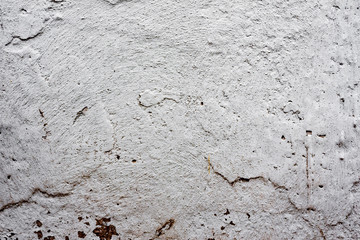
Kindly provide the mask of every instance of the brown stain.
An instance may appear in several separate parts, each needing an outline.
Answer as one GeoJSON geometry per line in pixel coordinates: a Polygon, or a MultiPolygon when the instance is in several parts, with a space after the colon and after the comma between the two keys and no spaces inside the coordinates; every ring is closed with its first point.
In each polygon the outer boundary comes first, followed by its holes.
{"type": "Polygon", "coordinates": [[[85,238],[86,236],[86,234],[82,231],[78,231],[78,237],[81,238],[85,238]]]}
{"type": "Polygon", "coordinates": [[[112,220],[109,218],[102,218],[100,219],[96,219],[96,225],[100,227],[95,228],[93,231],[94,234],[99,237],[100,240],[111,240],[112,236],[114,235],[118,235],[118,233],[116,231],[116,227],[113,225],[106,225],[112,220]]]}
{"type": "Polygon", "coordinates": [[[42,222],[40,220],[36,220],[35,224],[39,227],[41,227],[42,226],[42,222]]]}
{"type": "Polygon", "coordinates": [[[164,230],[168,230],[174,225],[175,221],[174,219],[169,219],[169,220],[165,222],[162,226],[157,229],[155,235],[156,233],[157,238],[158,237],[164,234],[164,230]]]}
{"type": "Polygon", "coordinates": [[[48,236],[43,239],[45,240],[55,240],[55,237],[53,236],[48,236]]]}
{"type": "Polygon", "coordinates": [[[42,231],[38,230],[40,231],[34,231],[35,235],[36,233],[39,240],[40,239],[43,237],[42,231]]]}

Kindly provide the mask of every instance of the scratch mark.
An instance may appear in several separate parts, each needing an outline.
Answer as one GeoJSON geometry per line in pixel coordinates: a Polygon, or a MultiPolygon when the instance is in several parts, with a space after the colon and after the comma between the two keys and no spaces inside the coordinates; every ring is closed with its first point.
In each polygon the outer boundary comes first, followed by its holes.
{"type": "Polygon", "coordinates": [[[42,112],[40,108],[39,111],[39,112],[42,118],[44,118],[44,115],[43,110],[42,112]]]}
{"type": "Polygon", "coordinates": [[[211,165],[210,158],[210,154],[208,157],[208,173],[210,174],[211,165]]]}
{"type": "Polygon", "coordinates": [[[308,152],[309,147],[307,146],[305,146],[306,152],[306,172],[307,186],[306,184],[307,188],[307,198],[309,201],[310,189],[309,174],[309,150],[308,152]]]}

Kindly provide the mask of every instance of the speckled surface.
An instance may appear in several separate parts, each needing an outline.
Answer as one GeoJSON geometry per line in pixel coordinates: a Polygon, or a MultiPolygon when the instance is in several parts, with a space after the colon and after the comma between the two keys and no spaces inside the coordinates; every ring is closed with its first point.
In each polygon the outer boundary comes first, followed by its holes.
{"type": "Polygon", "coordinates": [[[233,1],[93,0],[34,0],[24,1],[0,0],[0,239],[98,239],[102,240],[129,239],[360,239],[360,157],[359,152],[360,116],[360,37],[360,2],[353,0],[340,1],[258,0],[233,1]]]}

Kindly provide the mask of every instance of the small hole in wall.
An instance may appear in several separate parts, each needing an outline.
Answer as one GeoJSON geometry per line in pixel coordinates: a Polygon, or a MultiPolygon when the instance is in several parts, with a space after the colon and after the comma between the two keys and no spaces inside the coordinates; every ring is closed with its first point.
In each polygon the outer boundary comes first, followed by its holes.
{"type": "Polygon", "coordinates": [[[116,158],[119,160],[120,159],[120,155],[116,155],[116,158]]]}
{"type": "Polygon", "coordinates": [[[338,158],[342,161],[345,159],[343,158],[338,158]]]}
{"type": "MultiPolygon", "coordinates": [[[[353,128],[356,128],[358,126],[355,124],[353,124],[353,128]]],[[[0,133],[1,135],[1,131],[0,133]]]]}
{"type": "Polygon", "coordinates": [[[323,188],[324,186],[323,185],[319,185],[319,188],[323,188]]]}
{"type": "Polygon", "coordinates": [[[224,230],[226,228],[223,226],[222,225],[221,230],[224,230]]]}
{"type": "Polygon", "coordinates": [[[204,105],[204,103],[202,102],[199,104],[204,105]]]}
{"type": "Polygon", "coordinates": [[[250,217],[250,214],[248,213],[246,213],[246,214],[249,220],[250,217]]]}
{"type": "Polygon", "coordinates": [[[340,102],[343,103],[345,102],[345,99],[344,98],[340,98],[340,102]]]}
{"type": "Polygon", "coordinates": [[[134,158],[132,161],[132,163],[136,163],[137,162],[134,158]]]}
{"type": "Polygon", "coordinates": [[[284,140],[286,139],[284,135],[282,135],[281,139],[284,140]]]}
{"type": "Polygon", "coordinates": [[[9,175],[8,174],[7,179],[10,179],[11,177],[11,175],[9,175]]]}
{"type": "Polygon", "coordinates": [[[312,131],[310,130],[306,130],[306,136],[311,136],[312,135],[312,131]]]}
{"type": "Polygon", "coordinates": [[[315,211],[317,210],[313,207],[311,206],[306,209],[309,211],[315,211]]]}

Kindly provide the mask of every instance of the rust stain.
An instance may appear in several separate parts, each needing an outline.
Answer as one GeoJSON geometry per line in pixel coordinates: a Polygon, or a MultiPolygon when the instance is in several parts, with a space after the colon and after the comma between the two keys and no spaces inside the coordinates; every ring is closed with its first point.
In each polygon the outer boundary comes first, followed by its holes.
{"type": "Polygon", "coordinates": [[[40,220],[36,220],[35,224],[39,227],[41,227],[42,226],[42,222],[40,220]]]}
{"type": "Polygon", "coordinates": [[[81,238],[85,238],[86,236],[86,234],[82,231],[78,231],[78,237],[81,238]]]}
{"type": "Polygon", "coordinates": [[[108,227],[107,223],[111,222],[110,218],[104,218],[100,219],[96,219],[96,225],[100,227],[95,228],[93,231],[94,234],[99,237],[100,240],[111,240],[112,236],[114,235],[118,235],[117,231],[116,233],[116,227],[113,225],[109,225],[108,227]]]}
{"type": "Polygon", "coordinates": [[[33,233],[37,234],[38,239],[41,239],[43,236],[42,231],[38,230],[40,231],[36,231],[33,233]]]}

